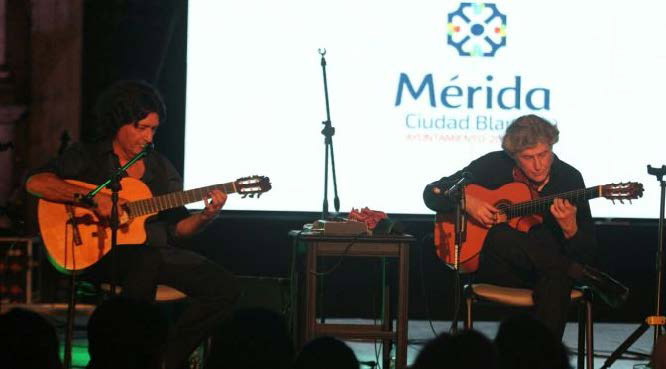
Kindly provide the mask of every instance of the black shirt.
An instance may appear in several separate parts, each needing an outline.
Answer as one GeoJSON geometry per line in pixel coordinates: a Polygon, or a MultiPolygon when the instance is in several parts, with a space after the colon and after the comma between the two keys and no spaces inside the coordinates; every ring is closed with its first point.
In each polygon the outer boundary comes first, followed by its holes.
{"type": "MultiPolygon", "coordinates": [[[[484,155],[473,161],[466,167],[450,176],[441,179],[426,186],[423,195],[426,206],[432,210],[439,212],[449,212],[454,210],[455,204],[449,197],[437,195],[432,191],[434,186],[444,189],[448,188],[460,178],[463,172],[470,172],[470,183],[478,184],[489,189],[494,189],[511,182],[515,182],[513,176],[514,160],[501,150],[484,155]]],[[[566,240],[559,225],[549,211],[543,214],[544,218],[544,225],[555,237],[563,247],[566,254],[576,260],[588,264],[595,264],[597,244],[590,208],[587,201],[581,201],[574,204],[577,208],[577,219],[578,231],[571,239],[566,240]]],[[[586,188],[581,173],[570,165],[561,160],[554,154],[548,183],[538,192],[542,196],[555,195],[560,193],[586,188]]]]}
{"type": "MultiPolygon", "coordinates": [[[[78,143],[71,146],[62,154],[35,172],[51,172],[63,179],[71,179],[97,185],[105,182],[116,169],[120,167],[119,160],[113,151],[111,141],[102,141],[97,143],[78,143]]],[[[140,180],[147,185],[154,196],[165,194],[182,190],[182,178],[170,162],[164,156],[154,151],[143,159],[145,167],[145,172],[140,180]]],[[[147,243],[154,246],[163,246],[175,243],[175,225],[189,214],[185,207],[181,206],[173,209],[162,211],[146,220],[147,243]]]]}

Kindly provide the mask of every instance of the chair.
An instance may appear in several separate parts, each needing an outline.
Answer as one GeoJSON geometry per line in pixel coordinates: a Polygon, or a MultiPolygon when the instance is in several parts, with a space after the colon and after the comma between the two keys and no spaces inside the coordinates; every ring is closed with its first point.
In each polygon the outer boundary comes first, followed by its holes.
{"type": "MultiPolygon", "coordinates": [[[[465,329],[473,329],[472,306],[475,302],[493,303],[507,306],[528,308],[534,306],[533,293],[532,289],[512,288],[489,284],[469,284],[464,286],[464,291],[466,303],[466,308],[465,329]]],[[[587,363],[586,369],[593,369],[593,357],[594,353],[593,336],[592,307],[592,296],[591,292],[587,287],[573,289],[570,294],[571,302],[578,305],[578,357],[577,368],[581,369],[585,368],[585,360],[587,363]]]]}

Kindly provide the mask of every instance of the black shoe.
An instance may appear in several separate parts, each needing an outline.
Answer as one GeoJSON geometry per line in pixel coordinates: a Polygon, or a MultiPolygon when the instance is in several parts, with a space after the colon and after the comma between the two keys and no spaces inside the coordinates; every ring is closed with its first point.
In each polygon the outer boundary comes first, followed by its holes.
{"type": "Polygon", "coordinates": [[[583,274],[579,281],[581,283],[589,287],[607,304],[611,307],[615,308],[620,306],[627,300],[629,293],[629,289],[616,280],[611,277],[607,274],[587,266],[583,268],[583,274]]]}

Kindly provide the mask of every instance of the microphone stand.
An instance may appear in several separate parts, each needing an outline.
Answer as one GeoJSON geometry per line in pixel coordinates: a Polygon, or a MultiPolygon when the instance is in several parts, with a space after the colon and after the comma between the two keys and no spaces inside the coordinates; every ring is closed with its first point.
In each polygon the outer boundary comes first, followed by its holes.
{"type": "Polygon", "coordinates": [[[460,302],[460,268],[459,264],[460,260],[460,249],[466,238],[466,227],[467,215],[465,211],[466,204],[466,200],[464,191],[465,187],[465,177],[463,173],[463,178],[455,185],[455,189],[447,191],[452,199],[455,199],[456,206],[455,213],[454,238],[454,265],[453,265],[455,274],[454,281],[454,313],[450,330],[453,334],[457,333],[458,325],[458,318],[460,302]]]}
{"type": "MultiPolygon", "coordinates": [[[[92,207],[96,206],[92,198],[106,186],[111,190],[112,207],[109,221],[109,225],[111,229],[111,243],[109,253],[111,253],[111,294],[115,296],[116,290],[116,258],[113,250],[117,244],[117,231],[119,227],[119,216],[117,207],[119,198],[118,194],[121,188],[120,184],[120,180],[127,169],[140,159],[146,156],[153,148],[153,144],[151,143],[144,146],[142,150],[129,160],[126,164],[115,170],[107,180],[90,191],[79,199],[77,200],[81,203],[92,207]]],[[[76,299],[75,282],[76,284],[76,271],[72,271],[70,275],[70,298],[68,306],[67,321],[64,354],[64,369],[71,369],[71,358],[73,334],[73,326],[75,313],[76,299]]]]}
{"type": "Polygon", "coordinates": [[[111,292],[114,296],[116,292],[116,287],[115,283],[116,279],[115,253],[113,253],[113,249],[117,246],[117,232],[119,227],[118,200],[118,194],[121,188],[120,184],[120,180],[128,168],[147,155],[154,147],[152,143],[145,145],[143,149],[122,166],[116,169],[106,181],[99,185],[84,196],[82,201],[92,203],[95,195],[105,187],[110,188],[112,202],[111,215],[109,221],[109,225],[111,229],[111,244],[109,252],[112,258],[111,265],[111,292]]]}
{"type": "MultiPolygon", "coordinates": [[[[325,104],[326,110],[326,120],[321,123],[325,126],[321,132],[325,137],[324,189],[324,195],[321,220],[326,220],[329,218],[328,205],[328,184],[329,162],[329,151],[330,157],[334,196],[334,206],[336,215],[339,213],[340,203],[338,195],[333,145],[332,137],[335,133],[335,128],[333,128],[331,123],[329,102],[327,82],[326,65],[327,64],[325,59],[326,49],[318,49],[318,52],[321,56],[321,64],[323,76],[325,104]]],[[[319,276],[319,301],[323,301],[324,281],[323,276],[319,276]]],[[[322,325],[325,321],[325,317],[323,309],[323,304],[319,304],[319,311],[320,318],[322,325]]]]}
{"type": "Polygon", "coordinates": [[[666,323],[666,317],[661,314],[661,293],[663,278],[663,253],[665,205],[666,201],[666,182],[663,178],[666,173],[666,165],[662,165],[661,169],[647,165],[648,174],[655,175],[660,183],[661,192],[660,193],[660,211],[658,223],[658,243],[655,262],[656,274],[655,311],[655,315],[647,316],[641,324],[609,357],[603,365],[601,369],[610,367],[630,346],[652,326],[654,327],[653,348],[654,348],[660,335],[663,327],[666,323]]]}
{"type": "Polygon", "coordinates": [[[318,49],[318,51],[321,56],[321,64],[323,75],[324,91],[327,119],[321,123],[324,124],[324,128],[321,132],[325,137],[325,158],[324,191],[324,195],[322,215],[322,220],[326,220],[329,216],[328,209],[328,184],[329,152],[330,150],[331,165],[333,181],[334,199],[334,205],[336,213],[339,213],[340,203],[338,196],[334,156],[333,143],[332,137],[335,133],[335,128],[333,128],[331,124],[328,93],[327,85],[326,62],[324,56],[326,53],[326,49],[318,49]]]}

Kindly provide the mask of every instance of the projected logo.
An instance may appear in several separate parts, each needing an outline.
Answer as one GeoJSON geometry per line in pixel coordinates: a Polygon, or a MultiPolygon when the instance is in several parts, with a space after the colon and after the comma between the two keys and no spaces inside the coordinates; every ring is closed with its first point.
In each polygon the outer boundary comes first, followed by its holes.
{"type": "Polygon", "coordinates": [[[460,56],[485,57],[492,57],[496,55],[497,50],[506,45],[506,15],[500,12],[495,4],[489,3],[478,3],[462,2],[457,10],[448,14],[448,22],[447,26],[448,30],[447,43],[455,48],[460,56]]]}

